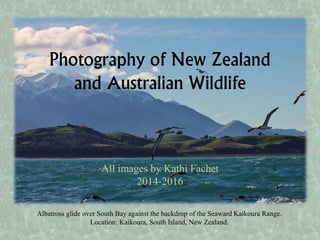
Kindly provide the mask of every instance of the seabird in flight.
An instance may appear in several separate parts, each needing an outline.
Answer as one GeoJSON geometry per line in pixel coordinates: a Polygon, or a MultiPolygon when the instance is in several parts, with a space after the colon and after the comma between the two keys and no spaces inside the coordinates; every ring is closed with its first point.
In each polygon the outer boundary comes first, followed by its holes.
{"type": "Polygon", "coordinates": [[[95,200],[96,201],[101,201],[106,202],[104,198],[103,200],[103,198],[96,195],[92,195],[84,197],[81,201],[81,203],[87,202],[89,198],[90,199],[91,198],[95,200]]]}
{"type": "Polygon", "coordinates": [[[171,129],[184,129],[180,127],[171,126],[173,127],[169,127],[162,129],[161,129],[155,132],[155,133],[159,134],[154,144],[152,151],[152,160],[153,160],[155,152],[158,146],[164,135],[168,134],[175,133],[175,131],[171,129]]]}
{"type": "Polygon", "coordinates": [[[278,107],[272,110],[272,111],[268,113],[264,122],[261,126],[256,127],[252,128],[251,128],[247,131],[250,132],[256,129],[264,130],[269,129],[270,129],[272,128],[268,126],[268,123],[272,114],[280,107],[278,107]]]}
{"type": "Polygon", "coordinates": [[[198,68],[196,69],[199,73],[204,74],[210,75],[207,73],[207,72],[198,68]]]}
{"type": "Polygon", "coordinates": [[[177,172],[176,172],[169,176],[169,178],[171,178],[175,176],[176,175],[184,175],[187,173],[183,171],[179,171],[177,172]]]}
{"type": "Polygon", "coordinates": [[[294,104],[296,104],[298,101],[300,97],[305,96],[305,94],[306,90],[303,91],[299,94],[297,95],[293,103],[294,104]]]}
{"type": "Polygon", "coordinates": [[[232,199],[231,201],[238,200],[243,200],[248,198],[248,196],[241,195],[237,196],[237,197],[232,199]]]}

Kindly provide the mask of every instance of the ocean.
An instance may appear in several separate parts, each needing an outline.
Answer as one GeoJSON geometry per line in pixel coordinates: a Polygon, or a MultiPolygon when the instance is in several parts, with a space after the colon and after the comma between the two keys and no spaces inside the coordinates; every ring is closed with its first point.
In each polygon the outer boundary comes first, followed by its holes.
{"type": "MultiPolygon", "coordinates": [[[[199,203],[277,203],[306,202],[306,160],[305,156],[246,156],[242,157],[196,157],[162,158],[156,157],[153,161],[149,158],[105,158],[94,159],[90,158],[70,159],[15,159],[15,203],[80,203],[83,198],[87,196],[96,195],[102,198],[107,202],[122,203],[160,203],[164,202],[199,203]]],[[[90,199],[85,203],[101,202],[90,199]]]]}

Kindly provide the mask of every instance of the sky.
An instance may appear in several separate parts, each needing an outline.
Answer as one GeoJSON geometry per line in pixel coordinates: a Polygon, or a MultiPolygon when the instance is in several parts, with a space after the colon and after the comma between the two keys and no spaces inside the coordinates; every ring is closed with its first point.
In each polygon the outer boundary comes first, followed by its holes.
{"type": "Polygon", "coordinates": [[[306,88],[306,21],[301,18],[17,18],[15,24],[15,74],[29,76],[42,72],[48,72],[65,73],[70,71],[77,72],[91,79],[101,76],[102,80],[108,82],[114,75],[118,81],[138,77],[147,79],[159,76],[164,76],[168,79],[183,79],[183,89],[171,90],[145,90],[155,97],[165,101],[172,100],[184,105],[188,106],[222,124],[235,120],[239,120],[253,126],[262,124],[267,113],[276,107],[280,108],[272,117],[269,123],[273,128],[293,128],[304,131],[306,127],[305,112],[306,98],[301,98],[297,104],[293,105],[294,97],[306,88]],[[84,66],[58,66],[55,61],[55,66],[50,66],[50,51],[62,52],[67,56],[89,55],[94,56],[122,56],[128,53],[137,56],[146,56],[140,69],[135,66],[126,66],[119,68],[107,66],[100,69],[84,66]],[[237,75],[246,82],[245,89],[200,89],[191,89],[188,75],[201,76],[196,70],[198,68],[204,70],[216,80],[222,75],[233,76],[237,75]],[[212,52],[220,52],[224,56],[238,56],[241,51],[245,55],[263,56],[270,51],[270,66],[212,66],[213,57],[212,52]],[[179,66],[172,66],[172,52],[179,53],[184,52],[185,56],[206,56],[206,60],[202,66],[198,66],[194,63],[189,65],[179,66]],[[154,56],[160,57],[163,52],[167,53],[163,65],[152,66],[150,59],[154,56]]]}

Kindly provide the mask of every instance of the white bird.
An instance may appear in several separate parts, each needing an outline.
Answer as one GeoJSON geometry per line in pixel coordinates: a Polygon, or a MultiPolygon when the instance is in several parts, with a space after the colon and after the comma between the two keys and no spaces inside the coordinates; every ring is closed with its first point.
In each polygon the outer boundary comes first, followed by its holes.
{"type": "Polygon", "coordinates": [[[295,99],[293,104],[296,104],[298,101],[300,97],[305,96],[305,94],[306,90],[303,91],[299,94],[297,95],[295,99]]]}
{"type": "Polygon", "coordinates": [[[169,134],[175,133],[175,131],[171,129],[184,129],[184,128],[172,126],[173,127],[169,127],[162,129],[161,129],[155,132],[155,133],[159,134],[154,144],[152,151],[152,160],[153,160],[155,152],[158,146],[164,135],[169,134]]]}
{"type": "Polygon", "coordinates": [[[272,114],[280,107],[278,107],[272,110],[272,111],[268,113],[263,124],[257,127],[251,128],[247,131],[250,132],[254,130],[257,129],[263,130],[270,129],[272,128],[268,126],[268,123],[272,114]]]}

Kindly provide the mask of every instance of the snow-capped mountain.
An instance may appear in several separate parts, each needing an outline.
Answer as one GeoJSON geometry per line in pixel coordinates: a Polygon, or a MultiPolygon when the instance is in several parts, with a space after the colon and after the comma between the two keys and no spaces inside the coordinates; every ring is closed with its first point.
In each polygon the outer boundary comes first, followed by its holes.
{"type": "Polygon", "coordinates": [[[16,77],[15,82],[16,88],[17,90],[22,89],[25,91],[29,91],[31,93],[35,96],[49,91],[54,89],[61,88],[59,89],[65,88],[72,87],[73,84],[71,80],[61,75],[53,73],[48,74],[46,73],[40,73],[33,76],[27,77],[25,77],[20,75],[16,77]]]}
{"type": "Polygon", "coordinates": [[[226,124],[220,128],[216,131],[211,134],[213,136],[219,137],[228,136],[242,136],[251,135],[255,135],[257,134],[252,132],[248,133],[247,130],[251,128],[250,126],[240,121],[235,120],[228,123],[226,124]]]}
{"type": "Polygon", "coordinates": [[[74,74],[62,75],[54,73],[48,74],[40,74],[30,77],[17,76],[15,80],[16,94],[16,132],[34,128],[53,126],[69,123],[88,126],[103,132],[116,131],[122,131],[141,136],[145,134],[149,136],[154,136],[154,132],[158,129],[174,125],[184,127],[185,129],[184,133],[193,136],[199,137],[211,132],[215,131],[222,126],[222,125],[188,107],[172,101],[166,102],[160,100],[153,97],[148,92],[112,89],[108,90],[75,90],[74,85],[74,74]]]}
{"type": "MultiPolygon", "coordinates": [[[[87,79],[77,73],[68,73],[65,75],[54,73],[40,73],[31,77],[19,76],[15,77],[15,105],[16,131],[18,132],[34,128],[46,127],[67,124],[67,123],[87,126],[103,132],[118,131],[126,132],[139,136],[143,136],[146,134],[151,137],[155,135],[155,130],[170,126],[179,126],[184,127],[184,134],[196,137],[200,137],[207,135],[218,137],[229,136],[236,136],[256,135],[260,132],[256,130],[249,133],[246,131],[252,127],[242,122],[236,120],[224,125],[220,124],[209,118],[186,106],[180,104],[174,100],[163,101],[155,98],[148,93],[142,91],[120,90],[115,88],[107,90],[103,88],[99,90],[76,90],[74,86],[75,84],[75,79],[87,79]]],[[[292,129],[272,129],[261,133],[266,134],[305,135],[305,133],[292,129]]]]}

